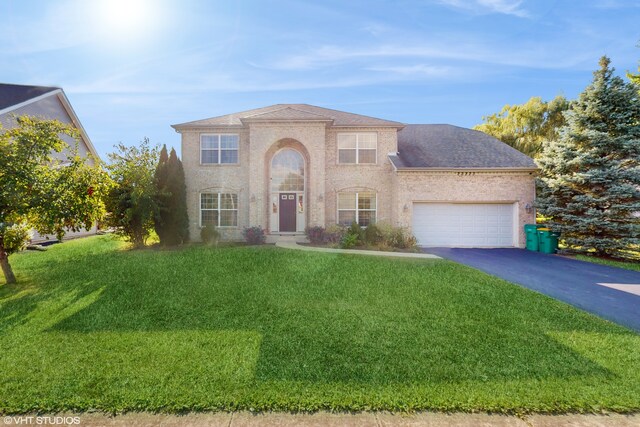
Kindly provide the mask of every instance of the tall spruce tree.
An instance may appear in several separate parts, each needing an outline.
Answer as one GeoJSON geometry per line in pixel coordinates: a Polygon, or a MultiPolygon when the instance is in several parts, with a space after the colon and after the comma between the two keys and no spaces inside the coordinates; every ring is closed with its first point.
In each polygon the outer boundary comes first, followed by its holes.
{"type": "Polygon", "coordinates": [[[170,194],[168,191],[167,187],[169,179],[167,163],[169,159],[166,144],[164,144],[160,152],[159,160],[155,170],[154,178],[154,182],[156,189],[155,202],[156,200],[157,210],[154,219],[154,227],[162,245],[166,244],[167,236],[167,224],[166,224],[169,214],[169,200],[170,194]]]}
{"type": "Polygon", "coordinates": [[[562,237],[572,251],[619,258],[635,258],[640,244],[640,132],[640,102],[637,85],[625,82],[614,74],[607,56],[600,59],[600,69],[595,72],[593,81],[580,95],[570,111],[565,112],[566,125],[561,128],[558,140],[545,141],[542,152],[537,161],[541,169],[537,206],[540,214],[549,218],[551,228],[562,233],[562,237]]]}

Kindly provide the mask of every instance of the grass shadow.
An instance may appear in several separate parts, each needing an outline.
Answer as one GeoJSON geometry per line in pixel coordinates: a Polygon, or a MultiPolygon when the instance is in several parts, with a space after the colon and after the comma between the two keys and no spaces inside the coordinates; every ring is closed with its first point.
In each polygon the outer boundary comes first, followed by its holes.
{"type": "Polygon", "coordinates": [[[227,248],[219,249],[192,247],[177,252],[149,251],[118,252],[105,255],[99,266],[51,277],[54,281],[64,278],[66,284],[90,282],[105,289],[95,301],[58,322],[47,330],[72,333],[186,331],[254,331],[262,337],[255,375],[257,381],[298,381],[318,383],[355,382],[374,386],[389,383],[432,383],[524,379],[567,378],[578,376],[611,377],[613,373],[549,335],[550,331],[606,331],[623,335],[626,331],[543,296],[526,291],[471,269],[444,261],[426,262],[303,253],[264,247],[227,248]]]}

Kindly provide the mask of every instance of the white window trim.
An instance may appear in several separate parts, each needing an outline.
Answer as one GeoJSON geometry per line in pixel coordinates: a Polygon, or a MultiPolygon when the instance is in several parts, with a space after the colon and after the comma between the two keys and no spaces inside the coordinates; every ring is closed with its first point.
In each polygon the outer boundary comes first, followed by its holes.
{"type": "Polygon", "coordinates": [[[202,210],[203,212],[202,203],[202,194],[213,194],[217,195],[217,209],[203,209],[209,211],[218,211],[218,220],[215,226],[216,228],[231,229],[237,229],[239,221],[238,222],[239,204],[239,197],[238,193],[231,193],[209,192],[200,192],[199,195],[199,227],[202,228],[203,227],[202,220],[202,210]],[[220,213],[223,211],[236,211],[236,226],[221,226],[220,223],[221,217],[220,213]],[[221,194],[235,194],[237,201],[236,209],[221,209],[221,194]]]}
{"type": "MultiPolygon", "coordinates": [[[[240,138],[239,134],[233,133],[201,133],[200,136],[199,150],[200,156],[200,165],[202,166],[219,165],[217,166],[232,165],[238,165],[240,162],[240,138]],[[221,136],[228,135],[235,136],[238,138],[237,157],[237,162],[233,163],[221,163],[222,157],[221,152],[223,151],[221,145],[221,136]],[[203,150],[202,145],[204,136],[218,136],[218,150],[217,148],[218,156],[218,163],[203,163],[203,150]]],[[[208,151],[213,151],[215,150],[208,149],[208,151]]],[[[226,151],[230,151],[227,148],[226,151]]]]}
{"type": "Polygon", "coordinates": [[[373,191],[362,191],[356,192],[344,191],[340,191],[336,193],[336,206],[337,210],[336,223],[340,225],[340,214],[339,216],[340,211],[355,211],[355,222],[359,224],[359,211],[375,212],[376,216],[374,224],[378,222],[377,207],[378,209],[378,201],[377,192],[373,191]],[[375,204],[374,209],[358,209],[359,194],[364,193],[374,194],[375,198],[375,204]],[[342,194],[354,194],[354,192],[356,196],[355,203],[355,209],[339,209],[339,195],[342,194]]]}
{"type": "MultiPolygon", "coordinates": [[[[377,165],[378,132],[341,132],[336,135],[337,157],[337,163],[344,165],[377,165]],[[354,135],[356,138],[356,145],[355,149],[356,153],[356,159],[355,163],[345,162],[340,162],[340,155],[339,136],[341,135],[354,135]],[[360,146],[359,135],[366,135],[375,135],[375,162],[371,163],[360,163],[359,158],[360,146]]],[[[344,150],[353,150],[351,149],[341,149],[344,150]]],[[[370,147],[365,149],[370,150],[370,147]]]]}

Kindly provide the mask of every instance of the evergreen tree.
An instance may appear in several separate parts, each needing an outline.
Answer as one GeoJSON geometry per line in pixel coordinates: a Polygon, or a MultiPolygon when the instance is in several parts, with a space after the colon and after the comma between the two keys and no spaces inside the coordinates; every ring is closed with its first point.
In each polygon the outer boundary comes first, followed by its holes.
{"type": "Polygon", "coordinates": [[[167,189],[170,194],[168,206],[170,214],[168,222],[169,226],[169,237],[167,240],[168,245],[174,245],[183,243],[189,241],[188,218],[186,200],[186,188],[184,171],[183,166],[174,149],[172,147],[167,164],[168,176],[167,189]]]}
{"type": "Polygon", "coordinates": [[[160,240],[161,245],[174,246],[188,241],[188,220],[186,204],[186,190],[183,166],[173,148],[168,156],[166,146],[163,146],[155,175],[156,195],[156,201],[158,208],[155,219],[155,228],[160,240]]]}
{"type": "Polygon", "coordinates": [[[157,210],[154,216],[154,227],[161,244],[165,244],[167,237],[167,226],[166,222],[169,214],[169,206],[168,208],[170,195],[167,189],[169,179],[168,172],[168,167],[167,163],[169,158],[166,146],[166,144],[161,148],[159,160],[154,173],[154,182],[156,189],[155,201],[157,206],[157,210]]]}
{"type": "Polygon", "coordinates": [[[640,241],[640,127],[640,103],[637,86],[614,75],[608,57],[603,57],[600,61],[601,68],[595,72],[593,81],[579,97],[570,110],[565,113],[566,124],[561,129],[557,140],[545,142],[538,163],[541,169],[538,200],[539,213],[550,218],[549,224],[553,230],[561,232],[564,240],[572,251],[621,258],[637,258],[640,241]]]}

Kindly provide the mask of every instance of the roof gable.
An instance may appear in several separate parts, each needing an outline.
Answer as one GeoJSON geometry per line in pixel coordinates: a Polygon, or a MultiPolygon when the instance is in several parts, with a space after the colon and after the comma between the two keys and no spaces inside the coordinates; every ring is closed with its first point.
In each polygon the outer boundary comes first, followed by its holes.
{"type": "Polygon", "coordinates": [[[351,113],[305,104],[277,104],[271,106],[200,120],[173,125],[174,129],[180,129],[194,127],[231,126],[241,126],[243,122],[255,120],[264,121],[285,121],[289,120],[298,121],[333,121],[333,126],[350,127],[388,127],[403,128],[402,123],[351,113]]]}
{"type": "Polygon", "coordinates": [[[0,113],[5,112],[27,101],[32,100],[48,93],[60,90],[60,88],[54,87],[37,86],[8,84],[0,83],[0,113]]]}
{"type": "Polygon", "coordinates": [[[60,87],[30,86],[6,84],[0,84],[0,105],[5,105],[9,99],[22,101],[0,110],[0,126],[7,128],[15,126],[15,115],[28,115],[48,119],[52,119],[71,124],[79,130],[81,141],[85,147],[95,158],[101,159],[64,92],[60,87]]]}

